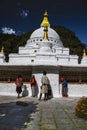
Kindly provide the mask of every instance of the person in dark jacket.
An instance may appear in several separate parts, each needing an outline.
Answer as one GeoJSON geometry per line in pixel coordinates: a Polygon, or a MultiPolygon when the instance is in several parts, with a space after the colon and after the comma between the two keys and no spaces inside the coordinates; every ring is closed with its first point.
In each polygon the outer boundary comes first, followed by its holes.
{"type": "Polygon", "coordinates": [[[67,80],[63,77],[62,79],[61,77],[62,83],[62,96],[64,97],[68,97],[68,85],[67,80]]]}

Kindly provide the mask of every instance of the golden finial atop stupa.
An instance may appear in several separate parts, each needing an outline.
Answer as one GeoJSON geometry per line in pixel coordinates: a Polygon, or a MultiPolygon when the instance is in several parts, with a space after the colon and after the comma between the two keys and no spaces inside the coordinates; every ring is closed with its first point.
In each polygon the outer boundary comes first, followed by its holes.
{"type": "Polygon", "coordinates": [[[46,25],[44,28],[44,34],[43,39],[48,39],[48,27],[46,25]]]}
{"type": "Polygon", "coordinates": [[[41,24],[42,27],[49,27],[50,25],[49,21],[48,20],[48,15],[47,11],[45,11],[43,20],[41,24]]]}
{"type": "Polygon", "coordinates": [[[84,48],[83,52],[83,56],[86,56],[86,52],[84,48]]]}
{"type": "Polygon", "coordinates": [[[2,46],[1,51],[1,53],[4,53],[4,46],[2,46]]]}

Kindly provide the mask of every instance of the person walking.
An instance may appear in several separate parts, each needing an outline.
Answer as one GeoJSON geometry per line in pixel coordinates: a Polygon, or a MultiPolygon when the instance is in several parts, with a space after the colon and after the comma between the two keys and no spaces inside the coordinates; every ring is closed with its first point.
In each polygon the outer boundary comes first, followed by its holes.
{"type": "Polygon", "coordinates": [[[67,80],[63,77],[62,79],[61,77],[62,83],[62,96],[64,97],[68,97],[68,85],[67,80]]]}
{"type": "Polygon", "coordinates": [[[32,75],[30,79],[30,82],[29,82],[31,86],[32,96],[33,97],[37,96],[36,95],[36,87],[35,89],[36,85],[36,80],[34,75],[32,75]]]}
{"type": "Polygon", "coordinates": [[[41,79],[41,83],[42,83],[41,87],[39,100],[41,100],[42,96],[43,93],[44,95],[44,100],[47,100],[48,98],[48,91],[49,79],[46,75],[48,73],[45,71],[43,71],[43,75],[41,79]]]}
{"type": "Polygon", "coordinates": [[[21,75],[18,75],[18,76],[15,81],[16,87],[16,91],[18,95],[17,97],[20,98],[20,95],[22,91],[23,79],[21,75]]]}

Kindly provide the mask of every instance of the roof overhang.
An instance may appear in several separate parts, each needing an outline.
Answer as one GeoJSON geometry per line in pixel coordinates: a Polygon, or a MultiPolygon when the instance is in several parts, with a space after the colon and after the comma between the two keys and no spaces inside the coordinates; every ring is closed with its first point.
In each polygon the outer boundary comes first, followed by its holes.
{"type": "Polygon", "coordinates": [[[39,70],[44,69],[48,70],[52,70],[65,71],[87,71],[87,66],[69,66],[63,65],[65,66],[60,65],[54,66],[56,65],[32,65],[34,66],[30,65],[0,65],[0,70],[4,70],[2,71],[9,70],[7,71],[16,70],[16,71],[19,70],[17,71],[21,70],[25,71],[30,70],[35,70],[33,69],[39,70]]]}

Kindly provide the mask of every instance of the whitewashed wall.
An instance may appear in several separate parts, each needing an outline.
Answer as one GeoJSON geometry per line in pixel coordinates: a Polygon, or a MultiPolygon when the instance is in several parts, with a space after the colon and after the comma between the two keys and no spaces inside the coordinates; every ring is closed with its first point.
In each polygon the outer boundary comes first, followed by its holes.
{"type": "MultiPolygon", "coordinates": [[[[58,97],[59,96],[59,87],[58,86],[59,86],[58,81],[59,81],[59,75],[58,74],[49,73],[47,75],[50,81],[51,89],[52,89],[52,95],[53,97],[58,97]],[[56,81],[54,82],[54,81],[56,81]],[[55,80],[56,79],[56,80],[55,80]]],[[[34,73],[35,77],[36,77],[36,79],[38,81],[38,96],[40,94],[41,78],[43,74],[39,73],[36,74],[34,73]]]]}
{"type": "MultiPolygon", "coordinates": [[[[74,97],[76,97],[87,96],[87,84],[68,84],[68,95],[74,97]]],[[[61,95],[61,91],[62,85],[60,83],[60,97],[61,95]]]]}
{"type": "MultiPolygon", "coordinates": [[[[87,84],[68,84],[69,92],[68,93],[70,97],[76,97],[87,96],[87,84]]],[[[0,95],[6,95],[13,96],[17,96],[16,89],[16,87],[14,83],[0,83],[0,95]]],[[[61,90],[62,87],[60,83],[59,88],[56,89],[58,90],[55,90],[56,86],[55,84],[51,84],[53,85],[52,89],[53,93],[53,97],[62,97],[61,90]]],[[[31,96],[31,89],[30,84],[26,84],[28,92],[29,92],[29,96],[31,96]]],[[[51,82],[53,80],[51,75],[51,82]]],[[[50,75],[47,76],[50,78],[50,75]]],[[[37,76],[36,77],[37,79],[37,76]]],[[[40,84],[40,81],[39,82],[40,84]]]]}
{"type": "MultiPolygon", "coordinates": [[[[6,95],[13,96],[17,96],[16,90],[16,86],[15,83],[0,83],[0,95],[6,95]]],[[[31,96],[31,89],[30,84],[26,84],[28,92],[29,92],[29,96],[31,96]]]]}

